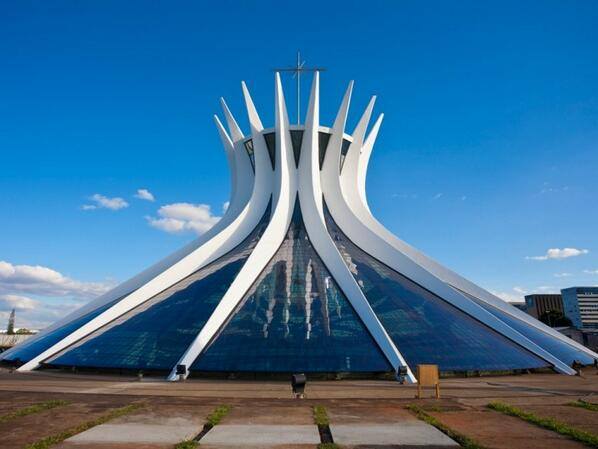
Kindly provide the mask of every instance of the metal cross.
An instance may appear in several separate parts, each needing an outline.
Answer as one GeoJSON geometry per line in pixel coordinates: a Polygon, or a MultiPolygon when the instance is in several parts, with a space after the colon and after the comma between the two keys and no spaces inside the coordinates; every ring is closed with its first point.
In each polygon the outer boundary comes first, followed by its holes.
{"type": "Polygon", "coordinates": [[[325,71],[325,68],[318,67],[314,67],[310,68],[305,66],[305,61],[301,61],[300,53],[298,50],[297,55],[296,67],[275,68],[274,71],[279,72],[293,72],[293,78],[296,78],[297,82],[297,125],[300,125],[300,81],[302,72],[308,72],[325,71]]]}

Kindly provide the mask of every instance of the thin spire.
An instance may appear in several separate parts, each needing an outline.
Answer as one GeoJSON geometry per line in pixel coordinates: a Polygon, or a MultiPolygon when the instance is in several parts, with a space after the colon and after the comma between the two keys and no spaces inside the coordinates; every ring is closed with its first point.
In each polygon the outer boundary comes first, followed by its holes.
{"type": "Polygon", "coordinates": [[[221,139],[227,153],[230,152],[232,153],[234,147],[233,142],[231,138],[224,127],[218,116],[214,115],[213,117],[219,133],[221,139]]]}
{"type": "Polygon", "coordinates": [[[221,96],[220,100],[228,126],[230,134],[232,138],[233,142],[244,139],[244,136],[240,128],[229,109],[224,99],[221,96]]]}
{"type": "Polygon", "coordinates": [[[263,125],[260,118],[250,94],[245,82],[242,80],[242,89],[247,111],[249,121],[251,129],[252,134],[256,134],[263,131],[263,125]]]}
{"type": "Polygon", "coordinates": [[[353,139],[353,146],[357,147],[357,150],[360,151],[364,141],[367,129],[373,110],[376,99],[376,96],[372,96],[369,102],[352,135],[353,139]]]}
{"type": "Polygon", "coordinates": [[[352,79],[349,83],[338,111],[333,125],[333,129],[335,133],[340,132],[342,137],[345,129],[350,103],[354,82],[352,79]]]}

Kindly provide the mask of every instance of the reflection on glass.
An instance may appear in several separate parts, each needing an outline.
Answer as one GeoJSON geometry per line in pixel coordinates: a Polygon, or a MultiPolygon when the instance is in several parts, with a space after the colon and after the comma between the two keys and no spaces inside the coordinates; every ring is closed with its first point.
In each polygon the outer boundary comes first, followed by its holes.
{"type": "Polygon", "coordinates": [[[26,341],[13,350],[10,354],[5,355],[4,360],[12,362],[21,363],[27,362],[51,347],[67,336],[99,315],[111,306],[122,299],[121,297],[102,306],[72,321],[65,324],[29,343],[26,341]]]}
{"type": "Polygon", "coordinates": [[[531,326],[526,324],[502,311],[489,305],[475,297],[459,290],[463,294],[467,296],[508,325],[551,354],[568,365],[571,366],[574,361],[578,361],[584,364],[590,365],[594,363],[594,359],[585,353],[531,326]]]}
{"type": "Polygon", "coordinates": [[[342,232],[326,209],[326,221],[330,234],[373,309],[395,344],[410,366],[414,367],[418,364],[437,364],[442,371],[499,370],[523,369],[547,366],[547,363],[451,305],[375,259],[353,244],[342,232]]]}
{"type": "Polygon", "coordinates": [[[297,201],[292,222],[285,239],[278,251],[238,306],[231,318],[207,349],[192,366],[192,370],[207,371],[308,372],[383,372],[391,369],[387,361],[316,253],[308,238],[297,201]]]}
{"type": "Polygon", "coordinates": [[[203,268],[105,326],[51,359],[48,363],[56,365],[73,366],[168,370],[173,367],[199,332],[225,293],[257,243],[269,220],[270,210],[268,210],[255,230],[236,248],[216,261],[203,268]]]}

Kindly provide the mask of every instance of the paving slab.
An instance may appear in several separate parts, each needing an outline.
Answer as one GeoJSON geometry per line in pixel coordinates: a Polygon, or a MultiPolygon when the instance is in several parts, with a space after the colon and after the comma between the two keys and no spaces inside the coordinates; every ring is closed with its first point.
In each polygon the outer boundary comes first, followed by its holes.
{"type": "Polygon", "coordinates": [[[363,404],[362,403],[354,404],[336,404],[326,407],[327,413],[331,424],[341,424],[345,425],[354,423],[359,424],[365,422],[373,422],[377,424],[389,424],[406,421],[418,422],[417,418],[403,407],[399,407],[395,404],[380,404],[372,405],[371,402],[363,404]]]}
{"type": "Polygon", "coordinates": [[[583,449],[588,447],[580,443],[553,432],[528,423],[520,419],[489,410],[481,411],[470,410],[462,412],[428,412],[433,416],[452,429],[473,439],[482,446],[489,449],[544,449],[548,448],[569,449],[583,449]]]}
{"type": "Polygon", "coordinates": [[[201,427],[189,420],[175,418],[167,420],[162,424],[147,424],[137,423],[115,424],[103,424],[76,435],[68,439],[67,442],[80,444],[101,443],[145,443],[155,444],[170,443],[174,444],[184,440],[193,438],[201,431],[201,427]]]}
{"type": "Polygon", "coordinates": [[[316,445],[320,443],[320,438],[317,426],[313,425],[218,425],[212,429],[201,439],[201,446],[220,445],[227,445],[232,447],[241,446],[255,446],[259,447],[289,445],[300,445],[307,444],[316,445]]]}
{"type": "MultiPolygon", "coordinates": [[[[43,438],[60,433],[89,421],[96,419],[104,415],[114,408],[122,407],[130,403],[129,399],[123,397],[107,400],[103,397],[83,396],[80,401],[66,395],[64,399],[71,401],[70,405],[63,406],[10,420],[0,424],[0,449],[15,449],[25,447],[43,438]]],[[[3,394],[0,394],[1,400],[5,399],[3,394]]]]}
{"type": "Polygon", "coordinates": [[[158,444],[150,444],[128,443],[88,443],[64,442],[56,446],[52,446],[52,449],[172,449],[174,445],[170,443],[158,444]]]}
{"type": "MultiPolygon", "coordinates": [[[[260,444],[256,445],[246,445],[240,446],[236,444],[232,445],[224,445],[220,444],[214,445],[207,445],[201,442],[200,449],[238,449],[242,446],[242,449],[314,449],[317,447],[313,444],[280,444],[274,445],[268,444],[264,445],[260,444]]],[[[369,449],[367,448],[345,448],[342,449],[369,449]]],[[[385,448],[377,447],[376,449],[389,449],[385,448]]],[[[81,449],[79,448],[71,448],[74,449],[81,449]]]]}
{"type": "Polygon", "coordinates": [[[404,446],[411,446],[460,447],[457,443],[434,427],[420,421],[405,421],[400,423],[388,424],[367,423],[346,425],[340,424],[332,424],[330,427],[334,442],[341,445],[381,445],[404,446]]]}

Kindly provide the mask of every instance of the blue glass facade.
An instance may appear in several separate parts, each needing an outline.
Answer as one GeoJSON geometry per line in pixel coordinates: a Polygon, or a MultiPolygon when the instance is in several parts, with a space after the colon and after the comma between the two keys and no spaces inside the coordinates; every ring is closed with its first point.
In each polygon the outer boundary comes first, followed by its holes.
{"type": "Polygon", "coordinates": [[[319,155],[319,166],[321,170],[325,157],[325,156],[327,149],[331,136],[331,134],[324,132],[320,131],[318,135],[319,155]]]}
{"type": "Polygon", "coordinates": [[[203,268],[122,316],[49,360],[48,364],[67,366],[103,367],[128,369],[169,370],[174,366],[199,332],[238,273],[256,244],[268,223],[270,211],[268,210],[258,227],[235,249],[211,264],[203,268]]]}
{"type": "Polygon", "coordinates": [[[190,368],[197,371],[312,372],[384,372],[392,369],[386,359],[311,245],[304,227],[297,201],[292,222],[282,245],[214,340],[190,368]]]}
{"type": "Polygon", "coordinates": [[[293,151],[295,163],[296,167],[299,167],[299,163],[303,138],[304,130],[290,130],[291,140],[293,151]]]}
{"type": "Polygon", "coordinates": [[[410,366],[414,367],[418,364],[437,364],[442,371],[497,370],[505,370],[544,367],[549,364],[451,305],[375,259],[353,244],[342,232],[334,222],[327,210],[326,219],[329,232],[373,309],[395,344],[410,366]]]}
{"type": "Polygon", "coordinates": [[[529,325],[518,319],[513,317],[502,311],[470,295],[463,293],[478,304],[508,325],[542,348],[547,351],[560,360],[569,365],[570,365],[576,360],[584,364],[590,365],[594,363],[594,359],[585,353],[549,335],[544,332],[529,325]]]}
{"type": "Polygon", "coordinates": [[[122,298],[116,300],[108,303],[94,310],[43,335],[31,342],[26,341],[13,349],[9,354],[5,354],[1,359],[9,362],[20,363],[18,364],[27,362],[46,350],[67,336],[99,315],[122,298]]]}

